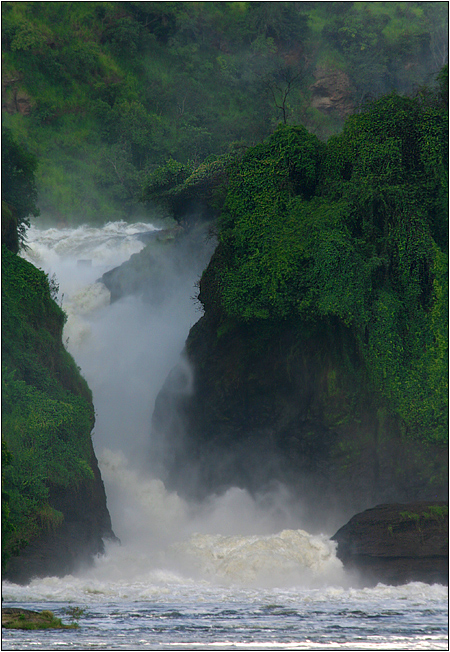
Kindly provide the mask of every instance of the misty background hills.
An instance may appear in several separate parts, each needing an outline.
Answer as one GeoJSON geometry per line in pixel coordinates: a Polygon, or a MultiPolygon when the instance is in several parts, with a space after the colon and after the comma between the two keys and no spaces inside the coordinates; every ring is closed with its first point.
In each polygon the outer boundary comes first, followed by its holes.
{"type": "Polygon", "coordinates": [[[4,126],[38,158],[37,183],[41,216],[72,223],[137,218],[146,211],[140,200],[149,177],[170,161],[192,173],[201,163],[227,152],[230,144],[251,145],[263,141],[280,123],[301,124],[323,141],[341,129],[345,118],[362,107],[366,100],[394,90],[407,94],[423,84],[432,83],[448,56],[448,5],[443,2],[176,2],[2,2],[2,110],[4,126]]]}

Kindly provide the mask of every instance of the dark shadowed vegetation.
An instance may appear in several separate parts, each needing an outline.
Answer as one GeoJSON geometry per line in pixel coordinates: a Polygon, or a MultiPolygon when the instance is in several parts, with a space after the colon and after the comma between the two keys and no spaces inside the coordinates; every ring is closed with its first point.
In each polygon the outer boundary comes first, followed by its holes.
{"type": "Polygon", "coordinates": [[[268,324],[274,333],[285,321],[319,322],[336,320],[351,331],[371,384],[406,423],[409,435],[432,441],[446,441],[448,434],[447,426],[448,194],[448,118],[445,92],[447,69],[440,75],[441,91],[423,90],[411,98],[390,94],[367,104],[360,113],[348,118],[341,134],[330,138],[326,146],[302,127],[281,126],[273,135],[230,166],[228,192],[220,221],[219,246],[200,283],[200,298],[208,314],[217,316],[219,334],[240,322],[268,324]]]}

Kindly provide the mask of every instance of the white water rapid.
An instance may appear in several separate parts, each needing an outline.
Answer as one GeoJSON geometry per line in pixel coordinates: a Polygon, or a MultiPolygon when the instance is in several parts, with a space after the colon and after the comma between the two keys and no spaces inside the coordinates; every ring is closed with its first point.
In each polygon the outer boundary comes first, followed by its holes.
{"type": "MultiPolygon", "coordinates": [[[[114,529],[123,545],[109,547],[108,555],[97,563],[94,575],[122,580],[154,570],[155,563],[203,577],[229,583],[276,585],[302,582],[312,586],[344,579],[341,562],[335,557],[335,545],[325,535],[309,535],[284,506],[285,493],[281,487],[277,494],[256,500],[243,490],[233,488],[221,497],[214,496],[201,505],[189,504],[176,494],[168,492],[159,479],[149,477],[142,462],[147,452],[151,416],[156,396],[169,372],[178,361],[190,327],[199,317],[193,297],[195,283],[202,269],[187,269],[163,302],[153,306],[132,295],[110,304],[109,292],[99,279],[105,271],[119,265],[145,246],[136,236],[156,229],[153,225],[144,223],[129,225],[122,222],[108,224],[101,228],[84,226],[73,229],[30,229],[28,236],[29,249],[23,255],[57,280],[61,303],[68,316],[63,338],[93,391],[96,419],[93,439],[105,486],[114,529]]],[[[168,266],[166,274],[175,273],[168,266]]]]}
{"type": "Polygon", "coordinates": [[[7,631],[3,649],[215,649],[447,649],[445,624],[447,588],[416,583],[400,587],[358,588],[358,579],[347,575],[336,556],[335,545],[324,532],[307,533],[299,509],[292,509],[292,499],[283,487],[265,496],[253,497],[237,487],[196,505],[167,490],[160,479],[149,476],[145,466],[151,417],[156,396],[170,370],[178,362],[190,327],[200,316],[193,296],[203,263],[187,267],[160,304],[153,306],[132,295],[110,304],[108,289],[97,280],[107,271],[121,264],[145,245],[136,235],[156,229],[151,223],[129,224],[121,222],[103,226],[40,230],[33,226],[28,233],[29,248],[23,255],[60,284],[59,299],[68,316],[63,338],[93,391],[96,419],[93,440],[105,487],[114,530],[122,545],[107,543],[106,554],[96,559],[94,568],[61,578],[36,579],[26,586],[3,583],[4,604],[52,610],[62,618],[71,605],[84,609],[79,630],[43,634],[7,631]]]}

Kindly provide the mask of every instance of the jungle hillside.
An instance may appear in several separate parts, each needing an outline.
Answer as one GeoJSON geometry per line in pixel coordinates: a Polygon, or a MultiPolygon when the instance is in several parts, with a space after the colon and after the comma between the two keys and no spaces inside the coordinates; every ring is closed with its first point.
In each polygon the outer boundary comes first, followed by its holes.
{"type": "Polygon", "coordinates": [[[185,180],[202,165],[210,166],[218,156],[260,143],[281,124],[300,124],[323,141],[341,130],[346,116],[358,111],[367,100],[395,90],[403,95],[432,82],[447,60],[448,3],[438,2],[2,2],[2,123],[37,160],[36,181],[41,219],[74,223],[139,218],[151,211],[166,215],[173,207],[157,200],[179,179],[185,180]]]}
{"type": "Polygon", "coordinates": [[[179,460],[191,458],[204,469],[215,469],[210,488],[243,481],[257,465],[256,445],[273,461],[280,455],[297,471],[304,468],[332,496],[345,477],[350,491],[374,500],[410,500],[443,492],[447,477],[448,403],[448,3],[431,2],[2,2],[2,423],[4,550],[9,559],[28,543],[62,530],[75,503],[77,524],[90,504],[96,531],[85,549],[99,553],[103,535],[113,535],[90,435],[95,421],[91,393],[61,341],[65,315],[57,301],[57,282],[19,256],[31,218],[57,226],[172,217],[184,223],[190,212],[213,219],[218,246],[199,283],[202,316],[190,331],[185,349],[196,375],[196,393],[177,406],[168,383],[157,401],[153,429],[166,437],[176,481],[181,477],[179,460]],[[187,426],[186,450],[177,450],[167,420],[178,410],[187,426]],[[216,460],[229,464],[222,474],[216,460]]]}

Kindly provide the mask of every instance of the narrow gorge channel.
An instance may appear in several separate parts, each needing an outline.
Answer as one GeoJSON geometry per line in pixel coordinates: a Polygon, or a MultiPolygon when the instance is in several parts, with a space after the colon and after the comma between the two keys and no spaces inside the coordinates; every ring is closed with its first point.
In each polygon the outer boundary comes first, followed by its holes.
{"type": "MultiPolygon", "coordinates": [[[[188,499],[167,488],[155,472],[150,473],[150,423],[156,397],[172,368],[180,365],[188,382],[191,374],[181,355],[189,329],[200,318],[195,297],[197,281],[214,245],[208,238],[202,255],[192,247],[185,250],[183,274],[176,271],[166,254],[170,246],[152,224],[109,223],[102,227],[30,229],[25,256],[59,284],[59,299],[68,316],[63,339],[93,391],[96,419],[93,441],[106,491],[113,529],[120,542],[106,541],[106,553],[95,558],[93,566],[61,577],[41,577],[21,586],[7,581],[3,584],[4,606],[24,605],[33,610],[49,609],[64,619],[78,608],[80,629],[39,633],[5,629],[3,649],[149,649],[243,649],[298,649],[297,642],[302,641],[302,649],[345,649],[357,644],[359,649],[432,649],[446,649],[446,586],[413,582],[396,587],[382,584],[366,589],[357,574],[346,572],[336,554],[336,543],[320,530],[309,532],[303,516],[301,503],[280,482],[267,492],[253,493],[234,486],[219,495],[211,494],[202,500],[188,499]],[[99,279],[143,249],[144,242],[159,238],[158,282],[143,293],[114,298],[99,279]]],[[[189,391],[189,381],[180,391],[189,391]]]]}
{"type": "MultiPolygon", "coordinates": [[[[68,317],[64,332],[64,340],[92,390],[96,416],[93,440],[104,483],[114,531],[122,544],[107,543],[109,553],[99,564],[108,566],[108,558],[128,577],[132,566],[137,575],[161,563],[169,563],[186,570],[230,580],[292,581],[292,569],[299,578],[309,574],[312,583],[329,581],[330,575],[343,580],[342,565],[334,555],[335,544],[319,533],[311,535],[301,529],[301,511],[285,487],[279,485],[269,493],[252,496],[243,489],[232,487],[220,496],[214,494],[201,501],[190,501],[168,490],[152,468],[150,434],[151,417],[157,395],[172,368],[183,365],[182,351],[189,330],[201,315],[195,298],[197,281],[212,252],[214,244],[205,231],[197,240],[203,251],[189,245],[189,233],[175,264],[171,249],[174,245],[159,235],[167,233],[149,224],[109,223],[102,228],[84,227],[65,229],[30,230],[27,258],[45,270],[59,285],[59,299],[68,317]],[[143,249],[148,241],[154,242],[155,276],[136,292],[111,301],[111,294],[101,281],[102,275],[115,269],[143,249]],[[247,565],[245,555],[254,556],[254,548],[263,546],[267,544],[259,559],[247,565]],[[277,533],[283,532],[283,554],[277,553],[277,533]]],[[[189,369],[185,366],[187,384],[181,391],[189,391],[189,369]]]]}

